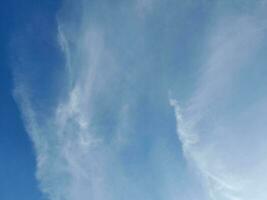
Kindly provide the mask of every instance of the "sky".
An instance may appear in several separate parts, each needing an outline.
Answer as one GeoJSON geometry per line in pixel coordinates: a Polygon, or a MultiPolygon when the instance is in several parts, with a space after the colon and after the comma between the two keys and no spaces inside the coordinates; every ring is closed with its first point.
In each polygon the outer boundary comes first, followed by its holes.
{"type": "Polygon", "coordinates": [[[232,0],[226,1],[214,0],[188,1],[172,0],[115,0],[111,1],[83,0],[28,0],[21,2],[17,0],[6,2],[2,1],[1,11],[0,52],[1,63],[0,72],[0,200],[207,200],[267,200],[267,194],[267,141],[266,137],[267,131],[267,61],[265,53],[267,49],[267,17],[266,12],[267,4],[266,0],[232,0]]]}

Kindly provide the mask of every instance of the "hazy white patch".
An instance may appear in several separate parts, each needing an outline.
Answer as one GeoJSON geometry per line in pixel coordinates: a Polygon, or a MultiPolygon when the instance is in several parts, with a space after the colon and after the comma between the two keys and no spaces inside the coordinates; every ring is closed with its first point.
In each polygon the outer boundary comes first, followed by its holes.
{"type": "Polygon", "coordinates": [[[126,105],[122,106],[119,116],[118,124],[115,137],[114,138],[113,142],[116,144],[118,144],[117,147],[119,148],[123,147],[128,144],[129,141],[131,136],[132,132],[130,113],[130,105],[128,104],[124,104],[126,105]]]}
{"type": "Polygon", "coordinates": [[[155,6],[158,2],[157,1],[159,0],[136,0],[136,7],[137,13],[139,17],[143,18],[148,15],[152,13],[155,6]]]}

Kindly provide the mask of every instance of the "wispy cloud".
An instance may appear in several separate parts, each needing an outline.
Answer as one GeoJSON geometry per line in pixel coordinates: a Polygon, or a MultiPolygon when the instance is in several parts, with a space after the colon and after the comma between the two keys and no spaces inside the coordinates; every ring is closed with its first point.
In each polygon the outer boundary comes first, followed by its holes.
{"type": "MultiPolygon", "coordinates": [[[[219,18],[217,24],[211,29],[202,53],[203,59],[202,67],[200,67],[199,80],[195,91],[187,106],[181,110],[176,100],[170,98],[170,105],[174,107],[177,123],[177,133],[182,143],[186,158],[194,165],[202,177],[202,180],[210,199],[219,200],[231,199],[230,200],[266,199],[265,188],[267,184],[265,180],[267,175],[264,171],[267,167],[264,157],[267,150],[263,143],[264,137],[263,132],[266,132],[267,126],[263,125],[265,120],[261,110],[266,110],[267,106],[262,100],[247,104],[243,102],[240,90],[246,90],[246,88],[240,88],[240,83],[246,86],[246,82],[242,78],[246,73],[250,73],[261,66],[255,66],[257,52],[262,48],[262,44],[266,30],[265,22],[260,14],[255,15],[237,16],[228,17],[228,16],[219,18]],[[261,177],[258,175],[261,171],[261,177]]],[[[247,95],[254,96],[253,91],[246,91],[247,95]]],[[[267,99],[264,95],[260,98],[267,99]]],[[[253,86],[257,87],[257,83],[253,86]]]]}
{"type": "Polygon", "coordinates": [[[130,76],[124,66],[118,64],[112,48],[106,42],[106,34],[109,24],[105,27],[95,19],[90,19],[98,14],[91,14],[89,9],[92,4],[82,1],[77,3],[66,1],[58,17],[58,41],[65,58],[65,76],[57,77],[63,79],[60,94],[54,94],[55,104],[49,105],[44,101],[30,94],[36,90],[34,85],[27,85],[22,81],[15,81],[14,96],[21,110],[25,125],[35,147],[37,160],[37,177],[40,183],[41,190],[52,200],[74,200],[93,199],[97,200],[120,199],[131,193],[137,193],[139,186],[129,180],[129,174],[125,172],[127,158],[123,158],[122,153],[129,143],[129,137],[132,133],[132,124],[130,112],[133,116],[132,101],[129,91],[125,91],[123,83],[127,82],[130,76]],[[52,112],[44,113],[36,106],[37,100],[44,108],[51,107],[52,112]],[[80,11],[72,16],[75,9],[80,11]],[[126,188],[119,192],[118,188],[126,188]]]}
{"type": "Polygon", "coordinates": [[[262,95],[260,100],[245,102],[240,98],[247,97],[239,90],[246,91],[241,87],[246,87],[246,77],[254,68],[253,64],[257,57],[257,52],[261,50],[265,35],[265,24],[261,14],[220,17],[215,24],[211,24],[206,39],[202,42],[201,63],[197,85],[187,105],[181,108],[175,98],[169,98],[170,105],[174,108],[177,125],[177,131],[186,160],[197,170],[193,173],[185,167],[184,159],[179,157],[180,143],[174,139],[175,134],[173,116],[166,100],[167,87],[174,82],[175,73],[188,71],[183,68],[176,70],[173,65],[190,63],[177,60],[176,50],[185,56],[183,44],[194,47],[193,42],[185,41],[177,50],[172,43],[172,39],[178,43],[180,38],[185,39],[187,34],[198,35],[188,27],[195,20],[202,23],[206,20],[204,11],[191,16],[191,11],[197,8],[189,3],[181,6],[180,14],[177,10],[180,6],[180,2],[169,0],[171,8],[156,0],[140,0],[129,2],[70,1],[66,0],[58,17],[58,41],[60,49],[64,53],[65,67],[59,77],[53,77],[60,80],[59,91],[48,93],[47,100],[36,95],[37,85],[27,84],[27,79],[35,78],[25,70],[23,74],[15,73],[15,85],[14,96],[21,110],[25,126],[34,144],[37,161],[37,177],[40,183],[40,187],[50,200],[86,200],[151,199],[156,200],[165,199],[169,200],[176,199],[248,200],[252,199],[265,200],[266,176],[267,164],[262,157],[267,153],[264,135],[267,130],[265,116],[267,109],[266,96],[262,95]],[[147,16],[149,27],[143,26],[147,16]],[[199,174],[203,188],[198,185],[199,174]],[[195,19],[202,15],[205,20],[195,19]],[[181,31],[174,27],[181,25],[181,31]],[[56,99],[50,102],[50,98],[56,99]]]}
{"type": "Polygon", "coordinates": [[[59,42],[66,58],[66,71],[68,71],[65,82],[67,86],[62,86],[67,91],[63,98],[59,95],[57,105],[53,105],[54,109],[52,113],[47,116],[35,107],[33,102],[29,97],[32,89],[23,86],[22,82],[16,82],[15,97],[21,109],[27,130],[30,135],[35,147],[37,159],[37,177],[40,182],[41,190],[48,195],[49,199],[54,200],[61,200],[86,199],[90,198],[97,199],[109,199],[104,192],[108,186],[104,181],[105,175],[103,168],[108,166],[107,161],[114,159],[108,151],[109,147],[105,145],[104,136],[99,129],[96,120],[98,112],[105,112],[96,109],[96,104],[106,102],[101,98],[108,98],[112,100],[107,90],[114,86],[115,77],[109,73],[116,72],[116,67],[110,51],[105,47],[103,35],[100,29],[82,24],[84,26],[80,32],[75,32],[75,41],[72,40],[73,33],[59,21],[59,42]]]}

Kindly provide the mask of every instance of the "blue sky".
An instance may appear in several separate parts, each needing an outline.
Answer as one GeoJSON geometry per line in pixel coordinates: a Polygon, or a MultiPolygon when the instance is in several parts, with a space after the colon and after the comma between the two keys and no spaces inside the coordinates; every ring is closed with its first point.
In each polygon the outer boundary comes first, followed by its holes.
{"type": "Polygon", "coordinates": [[[1,13],[1,71],[0,88],[1,92],[0,189],[0,199],[7,200],[17,199],[38,200],[119,200],[130,199],[137,200],[265,200],[267,184],[266,139],[267,88],[266,69],[266,1],[207,1],[148,0],[110,1],[63,0],[59,1],[27,1],[23,3],[13,0],[6,4],[1,13]]]}

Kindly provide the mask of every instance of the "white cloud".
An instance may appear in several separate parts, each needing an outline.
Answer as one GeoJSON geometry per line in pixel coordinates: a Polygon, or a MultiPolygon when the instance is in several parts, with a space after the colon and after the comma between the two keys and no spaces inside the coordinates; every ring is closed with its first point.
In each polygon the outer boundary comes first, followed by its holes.
{"type": "MultiPolygon", "coordinates": [[[[173,167],[173,163],[178,165],[180,161],[175,160],[176,152],[169,152],[168,146],[162,141],[163,137],[153,138],[153,148],[143,152],[150,154],[146,163],[135,163],[141,166],[139,171],[145,171],[142,175],[130,174],[127,164],[121,154],[130,142],[131,136],[138,141],[144,139],[140,135],[147,131],[136,133],[134,127],[136,122],[134,112],[145,107],[132,103],[138,100],[139,91],[149,103],[153,101],[164,92],[153,96],[154,91],[142,91],[152,88],[152,81],[166,81],[159,78],[152,79],[153,75],[161,78],[161,71],[148,65],[158,64],[153,62],[146,62],[147,56],[142,54],[139,69],[139,56],[129,58],[129,62],[135,62],[129,70],[121,58],[122,64],[117,60],[123,50],[117,52],[107,41],[111,34],[105,29],[111,29],[109,25],[116,22],[117,16],[108,21],[108,25],[104,26],[99,13],[90,14],[89,4],[84,1],[72,3],[68,2],[58,21],[58,40],[65,57],[67,75],[62,82],[67,84],[62,86],[67,93],[57,96],[57,100],[50,114],[42,113],[35,104],[36,99],[30,98],[32,90],[16,80],[15,96],[22,112],[26,128],[35,146],[37,161],[37,175],[42,191],[48,195],[50,200],[124,199],[129,196],[136,199],[141,196],[154,197],[151,188],[161,188],[154,193],[163,198],[177,199],[180,192],[176,186],[176,175],[183,172],[171,171],[168,169],[181,169],[177,166],[173,167]],[[156,172],[160,172],[157,182],[150,183],[151,179],[145,176],[155,176],[156,172]],[[71,13],[73,5],[79,11],[73,17],[71,13]],[[150,185],[150,190],[144,187],[148,181],[150,185]],[[146,84],[146,78],[149,78],[149,88],[146,84]],[[109,128],[109,123],[115,126],[109,128]],[[107,122],[100,121],[107,118],[107,122]],[[130,89],[137,90],[131,93],[130,89]],[[146,97],[143,92],[149,93],[146,97]],[[130,84],[126,88],[124,84],[130,84]]],[[[177,101],[172,98],[170,102],[175,111],[178,132],[185,156],[189,163],[193,163],[198,170],[196,174],[201,174],[203,183],[211,199],[220,200],[246,200],[251,199],[266,200],[265,190],[266,164],[262,159],[266,152],[264,137],[266,130],[265,112],[267,108],[265,100],[243,108],[243,112],[224,112],[231,100],[236,80],[241,71],[250,67],[249,61],[257,51],[264,36],[264,28],[261,28],[257,17],[245,16],[219,22],[207,39],[207,45],[203,52],[204,61],[196,91],[185,108],[180,108],[177,101]]],[[[148,0],[144,1],[138,0],[135,5],[141,17],[152,12],[157,1],[148,0]]],[[[131,56],[135,54],[140,55],[140,47],[146,47],[145,43],[131,50],[131,56]]],[[[97,3],[95,12],[102,8],[101,14],[107,11],[106,7],[97,3]]],[[[149,131],[156,131],[152,123],[156,121],[162,121],[157,119],[148,124],[149,131]]],[[[130,45],[135,41],[131,37],[143,37],[141,30],[135,36],[130,36],[131,40],[130,45]]],[[[158,101],[148,109],[163,106],[158,101]]],[[[154,111],[148,114],[144,111],[148,116],[163,112],[154,111]]],[[[143,130],[146,124],[142,122],[139,128],[143,130]]],[[[142,24],[131,29],[144,28],[142,24]]],[[[188,193],[184,192],[181,198],[185,199],[188,193]]],[[[193,190],[188,183],[189,193],[193,190]]],[[[189,180],[181,180],[182,185],[189,180]]],[[[115,12],[111,12],[108,16],[112,17],[115,12]]],[[[123,44],[120,48],[127,46],[123,44]]],[[[144,138],[149,137],[147,133],[144,138]]],[[[122,43],[126,41],[124,37],[122,43]]]]}
{"type": "MultiPolygon", "coordinates": [[[[193,163],[202,177],[202,181],[211,200],[247,200],[252,199],[263,200],[267,198],[266,191],[267,184],[266,179],[267,162],[265,162],[265,157],[267,150],[265,137],[263,133],[267,131],[266,120],[262,113],[267,109],[267,102],[260,100],[248,105],[243,105],[243,100],[236,91],[238,91],[240,79],[246,70],[251,72],[257,67],[252,63],[258,61],[254,58],[261,47],[265,32],[262,21],[262,16],[258,16],[240,16],[220,19],[215,28],[207,38],[207,44],[202,55],[206,58],[200,71],[199,80],[196,90],[186,107],[181,111],[178,104],[175,100],[170,99],[170,105],[174,107],[177,123],[177,132],[184,148],[185,155],[189,162],[193,163]],[[239,109],[231,107],[232,104],[238,102],[239,109]]],[[[254,91],[246,91],[252,95],[254,91]]]]}

